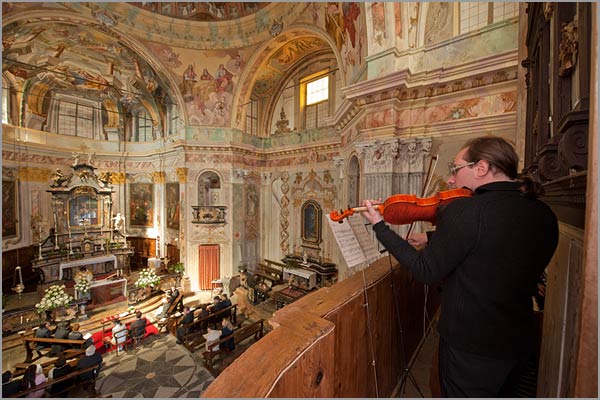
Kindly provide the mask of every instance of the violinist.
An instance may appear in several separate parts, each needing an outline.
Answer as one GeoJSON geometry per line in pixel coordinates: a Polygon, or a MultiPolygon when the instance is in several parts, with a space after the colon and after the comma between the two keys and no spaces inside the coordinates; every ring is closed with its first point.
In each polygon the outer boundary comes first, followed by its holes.
{"type": "Polygon", "coordinates": [[[558,219],[547,205],[536,199],[540,187],[528,178],[517,179],[518,157],[512,146],[503,138],[490,136],[473,139],[466,143],[449,165],[449,186],[466,187],[473,191],[473,196],[457,199],[446,205],[444,211],[438,214],[436,230],[424,248],[417,250],[388,227],[369,199],[362,202],[368,210],[362,214],[372,225],[378,239],[398,261],[404,267],[408,269],[416,280],[424,283],[443,282],[441,313],[438,328],[440,338],[438,362],[442,395],[446,397],[517,397],[516,389],[523,367],[533,354],[535,334],[532,301],[538,278],[551,259],[558,244],[558,219]]]}

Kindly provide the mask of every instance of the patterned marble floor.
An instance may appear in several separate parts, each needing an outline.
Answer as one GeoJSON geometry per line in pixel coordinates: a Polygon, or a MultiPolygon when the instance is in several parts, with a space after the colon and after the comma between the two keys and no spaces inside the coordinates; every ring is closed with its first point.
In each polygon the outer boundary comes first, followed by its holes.
{"type": "Polygon", "coordinates": [[[176,339],[172,335],[161,334],[148,337],[135,349],[122,352],[117,356],[115,351],[104,356],[104,365],[96,384],[97,391],[103,396],[112,395],[113,398],[198,398],[206,388],[214,379],[208,371],[204,368],[200,357],[180,345],[176,344],[176,339]]]}

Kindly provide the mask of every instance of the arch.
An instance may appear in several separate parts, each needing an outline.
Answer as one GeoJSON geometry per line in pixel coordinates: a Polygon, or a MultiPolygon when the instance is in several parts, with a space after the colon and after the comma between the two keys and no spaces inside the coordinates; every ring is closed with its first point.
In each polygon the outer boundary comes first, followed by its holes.
{"type": "MultiPolygon", "coordinates": [[[[264,66],[268,64],[272,56],[280,49],[288,43],[299,37],[315,37],[322,40],[328,45],[335,57],[338,67],[342,62],[342,58],[333,41],[325,31],[318,27],[314,26],[306,26],[292,25],[277,36],[262,44],[257,49],[254,54],[248,61],[238,81],[244,83],[236,86],[232,104],[232,112],[230,124],[233,128],[237,128],[243,130],[243,122],[245,114],[243,107],[250,99],[251,94],[257,79],[257,74],[264,66]]],[[[342,86],[346,86],[346,77],[342,73],[342,86]]]]}
{"type": "Polygon", "coordinates": [[[360,188],[361,167],[359,159],[356,154],[352,154],[349,159],[347,168],[348,174],[348,180],[347,195],[348,205],[352,207],[358,206],[360,201],[360,188]]]}
{"type": "Polygon", "coordinates": [[[197,187],[197,192],[198,198],[197,205],[202,206],[209,206],[214,204],[212,203],[217,203],[220,199],[213,199],[211,195],[216,192],[213,190],[221,189],[222,185],[222,179],[220,175],[216,171],[212,170],[205,170],[198,174],[196,179],[197,187]]]}
{"type": "MultiPolygon", "coordinates": [[[[116,24],[111,26],[107,26],[92,17],[68,14],[66,18],[64,13],[60,14],[57,10],[32,11],[10,15],[9,19],[3,21],[3,28],[9,24],[34,24],[38,23],[49,24],[53,23],[76,26],[80,29],[85,28],[109,38],[130,52],[135,64],[138,58],[145,63],[153,74],[151,78],[158,77],[160,84],[176,106],[178,115],[184,119],[184,124],[188,124],[188,116],[184,106],[183,97],[174,78],[166,67],[140,42],[132,37],[128,32],[121,30],[121,26],[124,30],[128,26],[116,24]]],[[[162,121],[160,121],[158,107],[154,99],[154,95],[142,84],[138,81],[144,82],[140,77],[133,85],[146,95],[152,98],[153,105],[147,108],[156,118],[157,123],[162,127],[162,121]]],[[[118,110],[122,112],[119,102],[121,101],[116,101],[118,110]]],[[[121,97],[123,93],[118,93],[117,100],[121,97]]],[[[111,107],[114,111],[113,106],[108,105],[107,109],[111,107]]],[[[164,130],[165,136],[169,133],[164,130]]]]}

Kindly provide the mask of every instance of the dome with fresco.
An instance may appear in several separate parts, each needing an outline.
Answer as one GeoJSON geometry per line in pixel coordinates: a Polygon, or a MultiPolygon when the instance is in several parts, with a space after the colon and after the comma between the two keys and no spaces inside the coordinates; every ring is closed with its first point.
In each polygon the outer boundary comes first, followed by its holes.
{"type": "Polygon", "coordinates": [[[131,2],[130,4],[142,9],[170,17],[188,20],[199,21],[223,21],[241,18],[255,13],[270,4],[270,2],[131,2]]]}

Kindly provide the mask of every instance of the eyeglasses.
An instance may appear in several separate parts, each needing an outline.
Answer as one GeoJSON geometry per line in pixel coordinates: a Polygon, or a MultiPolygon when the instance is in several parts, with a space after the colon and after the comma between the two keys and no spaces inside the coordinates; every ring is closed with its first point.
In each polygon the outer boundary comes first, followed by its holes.
{"type": "Polygon", "coordinates": [[[476,162],[468,162],[457,166],[452,162],[450,163],[448,163],[449,172],[451,176],[455,176],[460,169],[462,168],[476,164],[476,162]]]}

